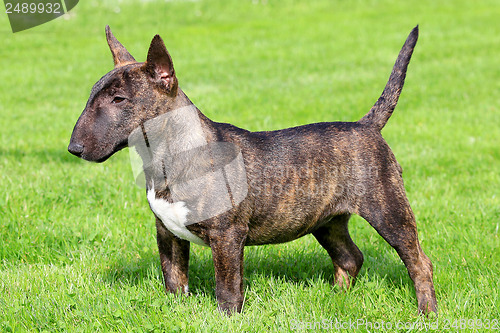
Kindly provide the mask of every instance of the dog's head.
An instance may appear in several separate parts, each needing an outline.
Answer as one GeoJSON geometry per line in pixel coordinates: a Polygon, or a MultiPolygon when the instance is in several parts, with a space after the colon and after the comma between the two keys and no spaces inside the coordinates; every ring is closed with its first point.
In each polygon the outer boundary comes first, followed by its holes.
{"type": "Polygon", "coordinates": [[[75,125],[68,148],[70,153],[89,161],[103,162],[116,152],[127,146],[128,138],[134,129],[141,126],[144,122],[174,108],[178,94],[180,91],[171,58],[160,36],[156,34],[151,43],[146,62],[142,63],[136,62],[134,58],[115,37],[107,25],[106,30],[107,41],[113,56],[115,68],[104,76],[94,85],[85,108],[75,125]]]}

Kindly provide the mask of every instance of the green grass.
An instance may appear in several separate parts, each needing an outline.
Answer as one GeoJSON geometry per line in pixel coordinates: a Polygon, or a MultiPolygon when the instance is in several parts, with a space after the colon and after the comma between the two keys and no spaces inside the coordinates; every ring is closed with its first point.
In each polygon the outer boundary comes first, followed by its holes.
{"type": "Polygon", "coordinates": [[[253,130],[268,130],[321,121],[355,121],[367,112],[382,90],[401,45],[413,26],[419,23],[421,33],[399,104],[383,133],[405,171],[404,177],[408,195],[417,219],[422,246],[434,263],[436,289],[440,314],[440,331],[448,319],[451,331],[460,331],[460,319],[500,320],[500,241],[499,234],[500,212],[500,34],[498,1],[420,1],[416,3],[397,1],[162,1],[81,1],[70,15],[24,32],[11,34],[6,15],[0,14],[0,128],[0,331],[111,331],[254,332],[291,330],[294,320],[302,322],[326,321],[419,322],[413,285],[397,255],[362,218],[353,218],[350,228],[352,236],[366,257],[356,286],[346,294],[332,287],[332,267],[329,257],[311,236],[283,245],[247,248],[245,255],[245,296],[244,313],[228,318],[217,313],[210,249],[192,245],[189,286],[194,296],[176,297],[164,293],[155,240],[154,220],[143,190],[135,188],[126,150],[119,153],[104,164],[89,164],[70,155],[66,150],[74,123],[83,109],[92,85],[113,66],[103,33],[106,23],[137,60],[144,60],[152,36],[160,32],[173,57],[181,87],[208,117],[253,130]]]}

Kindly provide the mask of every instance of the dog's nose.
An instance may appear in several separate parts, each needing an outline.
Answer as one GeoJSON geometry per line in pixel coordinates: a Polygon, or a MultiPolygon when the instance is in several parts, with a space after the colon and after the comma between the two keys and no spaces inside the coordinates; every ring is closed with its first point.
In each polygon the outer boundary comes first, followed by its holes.
{"type": "Polygon", "coordinates": [[[76,156],[81,157],[82,152],[83,154],[84,147],[78,143],[70,142],[69,146],[68,147],[68,151],[76,156]]]}

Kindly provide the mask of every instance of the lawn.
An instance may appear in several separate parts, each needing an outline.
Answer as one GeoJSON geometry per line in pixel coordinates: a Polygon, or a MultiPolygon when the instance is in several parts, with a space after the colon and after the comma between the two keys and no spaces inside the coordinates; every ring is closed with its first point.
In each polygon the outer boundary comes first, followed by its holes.
{"type": "Polygon", "coordinates": [[[496,1],[400,1],[394,0],[340,1],[244,0],[232,1],[89,0],[80,2],[68,15],[32,29],[12,35],[6,14],[0,14],[0,238],[0,331],[165,332],[254,332],[302,330],[354,323],[348,331],[394,331],[396,323],[407,324],[401,331],[411,331],[410,323],[431,324],[440,331],[488,331],[484,326],[500,328],[500,62],[500,3],[496,1]],[[139,62],[145,59],[151,38],[159,32],[172,55],[181,87],[199,108],[213,120],[231,123],[252,130],[269,130],[322,121],[355,121],[362,117],[379,97],[403,42],[414,25],[420,24],[420,35],[400,101],[383,134],[404,169],[405,186],[417,220],[422,247],[433,262],[440,319],[419,317],[412,283],[396,252],[362,219],[354,216],[350,224],[351,235],[366,258],[356,286],[346,293],[332,287],[333,271],[330,258],[311,235],[286,244],[245,249],[245,301],[243,313],[227,318],[217,312],[213,266],[210,249],[191,245],[190,298],[165,294],[156,245],[154,221],[143,190],[135,185],[126,149],[102,165],[82,161],[66,152],[73,126],[84,107],[92,85],[113,66],[103,31],[106,23],[139,62]]]}

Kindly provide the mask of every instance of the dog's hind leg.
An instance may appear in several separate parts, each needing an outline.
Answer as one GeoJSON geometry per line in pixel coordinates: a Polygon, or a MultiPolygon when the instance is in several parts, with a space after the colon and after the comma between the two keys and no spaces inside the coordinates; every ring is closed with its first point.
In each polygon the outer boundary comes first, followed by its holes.
{"type": "Polygon", "coordinates": [[[160,258],[161,266],[167,291],[174,293],[181,293],[186,294],[189,292],[188,287],[188,273],[189,259],[190,245],[189,241],[183,240],[176,237],[164,226],[160,219],[156,218],[157,236],[157,240],[160,258]]]}
{"type": "Polygon", "coordinates": [[[364,197],[358,213],[373,226],[380,235],[395,249],[407,268],[410,277],[414,283],[418,304],[419,311],[423,313],[437,312],[437,305],[433,281],[433,270],[432,263],[422,250],[418,238],[415,218],[406,196],[401,177],[387,177],[386,182],[378,186],[372,187],[372,191],[364,197]]]}
{"type": "Polygon", "coordinates": [[[333,261],[334,269],[334,275],[335,279],[334,283],[343,288],[347,289],[354,284],[355,279],[360,270],[363,263],[363,256],[361,252],[351,239],[348,230],[348,222],[351,214],[345,214],[333,217],[326,225],[324,225],[312,233],[324,249],[325,248],[333,261]]]}

